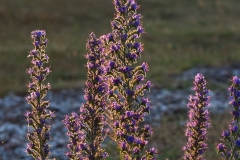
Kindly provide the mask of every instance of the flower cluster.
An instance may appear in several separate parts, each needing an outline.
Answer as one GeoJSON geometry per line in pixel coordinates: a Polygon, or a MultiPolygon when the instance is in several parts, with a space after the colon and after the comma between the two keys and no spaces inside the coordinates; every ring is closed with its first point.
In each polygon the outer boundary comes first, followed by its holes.
{"type": "Polygon", "coordinates": [[[71,159],[96,160],[104,159],[109,155],[101,148],[101,144],[105,137],[105,131],[104,127],[105,125],[105,121],[104,112],[106,108],[106,94],[108,90],[108,86],[106,82],[106,75],[105,62],[104,51],[105,49],[103,45],[105,40],[102,38],[97,39],[95,35],[91,32],[90,38],[87,42],[87,46],[88,54],[85,56],[88,62],[86,66],[88,68],[85,95],[86,102],[81,106],[80,111],[80,116],[73,112],[71,116],[66,116],[65,120],[63,121],[66,126],[68,130],[68,135],[70,138],[70,143],[68,147],[71,151],[66,154],[71,159]]]}
{"type": "Polygon", "coordinates": [[[151,126],[147,125],[139,127],[140,123],[144,120],[144,116],[149,113],[151,108],[150,101],[144,97],[144,91],[149,90],[152,85],[150,81],[143,83],[146,73],[149,69],[148,64],[144,62],[139,66],[134,66],[141,54],[143,50],[143,44],[136,41],[144,31],[141,20],[142,16],[136,12],[139,7],[135,1],[136,0],[114,0],[115,11],[117,12],[114,19],[111,23],[112,29],[113,31],[106,36],[106,40],[109,51],[109,57],[108,66],[106,67],[107,71],[109,86],[108,97],[108,109],[106,113],[108,124],[112,130],[110,134],[111,137],[118,145],[119,150],[123,159],[155,159],[155,155],[158,151],[154,148],[151,149],[144,154],[142,153],[148,141],[148,139],[152,134],[151,126]]]}
{"type": "Polygon", "coordinates": [[[205,142],[207,138],[206,136],[207,130],[210,124],[209,121],[209,112],[207,108],[209,104],[209,101],[210,97],[206,95],[209,91],[206,87],[206,81],[203,75],[199,73],[195,76],[194,85],[195,96],[190,96],[188,105],[189,111],[189,120],[187,124],[187,128],[185,132],[185,134],[188,138],[188,142],[187,143],[183,148],[185,152],[184,157],[182,157],[186,160],[198,160],[202,159],[202,155],[207,147],[207,145],[205,142]]]}
{"type": "Polygon", "coordinates": [[[240,98],[239,100],[240,94],[240,78],[239,78],[236,76],[235,75],[232,79],[232,84],[229,88],[230,96],[230,100],[229,104],[233,106],[231,113],[233,116],[232,122],[230,126],[229,124],[229,130],[225,130],[223,131],[220,139],[222,142],[226,141],[227,143],[228,144],[220,143],[217,146],[218,153],[220,153],[227,159],[232,159],[236,160],[240,158],[240,133],[240,98]]]}
{"type": "MultiPolygon", "coordinates": [[[[92,32],[86,46],[88,53],[84,56],[87,60],[86,66],[88,70],[84,99],[87,101],[80,107],[79,113],[74,112],[65,116],[63,122],[67,129],[67,134],[69,137],[68,151],[65,155],[72,160],[100,160],[108,158],[108,154],[101,146],[107,135],[117,144],[121,159],[130,160],[156,160],[157,149],[153,148],[146,150],[145,148],[153,132],[150,125],[143,125],[144,117],[149,114],[152,107],[148,98],[144,97],[145,91],[149,91],[152,85],[150,81],[145,81],[146,73],[149,69],[148,63],[144,62],[140,65],[136,65],[138,59],[141,55],[143,51],[143,43],[135,41],[145,32],[142,26],[142,15],[137,13],[139,6],[135,0],[113,0],[113,2],[116,13],[113,21],[111,21],[112,32],[97,39],[92,32]]],[[[26,98],[27,102],[31,105],[32,110],[25,113],[26,120],[28,124],[28,130],[27,137],[29,141],[26,148],[27,154],[32,156],[35,160],[44,160],[49,158],[51,146],[47,143],[51,139],[50,132],[51,125],[47,121],[56,115],[48,109],[50,102],[45,99],[46,96],[51,87],[49,83],[44,83],[46,77],[50,72],[50,67],[44,67],[44,64],[49,62],[49,57],[45,52],[48,42],[46,38],[46,32],[42,30],[37,30],[30,33],[33,40],[34,49],[30,51],[28,57],[31,57],[32,66],[27,71],[31,79],[27,86],[30,94],[26,98]]],[[[209,104],[210,96],[207,95],[209,91],[206,87],[206,81],[203,75],[199,73],[195,76],[194,85],[195,96],[190,96],[188,105],[189,111],[188,113],[189,119],[185,133],[189,140],[183,148],[185,153],[182,159],[189,160],[200,160],[207,147],[206,140],[207,129],[210,125],[210,121],[208,108],[209,104]]],[[[240,159],[240,78],[236,77],[232,77],[232,84],[229,89],[230,95],[230,100],[229,104],[233,106],[231,113],[233,118],[228,130],[223,131],[220,140],[222,141],[217,146],[218,153],[221,153],[225,159],[240,159]],[[226,140],[227,144],[223,144],[226,140]]]]}
{"type": "Polygon", "coordinates": [[[32,67],[27,70],[27,72],[30,76],[32,80],[28,85],[30,95],[26,97],[27,102],[32,106],[32,111],[26,111],[25,116],[29,127],[27,137],[30,142],[27,145],[26,152],[30,155],[36,159],[42,160],[47,159],[50,153],[49,149],[50,145],[47,143],[50,139],[50,135],[49,131],[52,125],[47,124],[47,119],[50,119],[55,116],[54,113],[47,109],[49,106],[49,101],[43,100],[47,93],[50,88],[50,84],[45,84],[43,83],[46,77],[50,72],[50,67],[43,67],[44,63],[48,63],[49,58],[45,51],[48,41],[45,37],[46,36],[46,32],[42,30],[37,30],[30,33],[33,40],[34,49],[30,51],[28,57],[32,57],[32,67]]]}

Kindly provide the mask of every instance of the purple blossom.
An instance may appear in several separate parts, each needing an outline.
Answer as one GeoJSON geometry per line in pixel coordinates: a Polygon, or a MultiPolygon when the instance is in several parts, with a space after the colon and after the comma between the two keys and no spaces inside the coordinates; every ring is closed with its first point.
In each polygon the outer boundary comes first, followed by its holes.
{"type": "Polygon", "coordinates": [[[121,40],[125,40],[123,41],[127,40],[128,36],[126,33],[124,34],[123,34],[121,38],[123,39],[121,40]]]}
{"type": "Polygon", "coordinates": [[[118,44],[114,45],[112,45],[112,50],[113,54],[114,52],[118,52],[119,51],[121,46],[118,44]]]}
{"type": "Polygon", "coordinates": [[[128,136],[127,139],[128,142],[133,143],[134,139],[134,136],[128,136]]]}
{"type": "Polygon", "coordinates": [[[137,34],[139,35],[145,32],[144,28],[143,28],[140,26],[138,26],[137,29],[137,34]]]}
{"type": "Polygon", "coordinates": [[[42,37],[45,38],[46,32],[43,30],[34,30],[36,31],[32,31],[31,34],[31,38],[33,39],[37,39],[42,37]]]}
{"type": "Polygon", "coordinates": [[[229,125],[229,129],[233,132],[231,133],[236,133],[237,132],[239,128],[236,121],[235,121],[231,123],[233,124],[232,125],[229,125]]]}
{"type": "Polygon", "coordinates": [[[145,72],[149,71],[149,67],[147,63],[145,61],[143,64],[142,62],[141,68],[142,66],[142,70],[145,72]]]}
{"type": "Polygon", "coordinates": [[[113,84],[117,86],[117,85],[122,83],[121,79],[119,78],[115,78],[111,81],[113,81],[113,84]]]}
{"type": "Polygon", "coordinates": [[[145,85],[145,89],[149,91],[150,91],[150,87],[152,87],[152,83],[149,81],[147,81],[145,85]]]}
{"type": "Polygon", "coordinates": [[[237,147],[240,147],[240,139],[237,139],[236,142],[235,142],[237,147]]]}
{"type": "Polygon", "coordinates": [[[30,51],[28,57],[35,56],[37,56],[39,53],[39,51],[34,49],[30,51]]]}
{"type": "Polygon", "coordinates": [[[127,9],[126,8],[125,6],[119,6],[118,9],[119,12],[123,14],[124,13],[125,13],[127,9]]]}
{"type": "Polygon", "coordinates": [[[114,68],[115,66],[115,62],[114,61],[110,61],[109,64],[110,68],[114,68]]]}
{"type": "Polygon", "coordinates": [[[129,52],[126,56],[126,59],[127,57],[130,61],[135,62],[137,58],[137,55],[134,53],[129,52]]]}
{"type": "Polygon", "coordinates": [[[227,130],[226,130],[224,131],[223,131],[221,136],[225,138],[223,139],[229,138],[230,134],[231,133],[227,130]]]}
{"type": "Polygon", "coordinates": [[[140,43],[136,42],[133,44],[133,45],[136,50],[141,46],[140,43]]]}
{"type": "Polygon", "coordinates": [[[139,154],[140,153],[140,149],[138,147],[134,147],[132,151],[133,151],[134,154],[139,154]]]}
{"type": "Polygon", "coordinates": [[[118,6],[117,7],[121,5],[121,4],[119,0],[115,0],[114,3],[114,5],[118,6]]]}
{"type": "Polygon", "coordinates": [[[137,7],[138,8],[137,4],[133,2],[131,5],[131,9],[134,11],[136,11],[137,7]]]}
{"type": "Polygon", "coordinates": [[[136,78],[136,82],[138,83],[144,80],[144,76],[142,75],[137,75],[136,78]]]}
{"type": "Polygon", "coordinates": [[[134,91],[129,89],[127,89],[126,93],[128,97],[132,97],[134,95],[134,91]]]}
{"type": "Polygon", "coordinates": [[[232,79],[232,81],[235,85],[239,85],[240,83],[240,79],[236,76],[235,75],[232,79]]]}
{"type": "Polygon", "coordinates": [[[29,68],[28,70],[27,68],[27,73],[31,75],[31,73],[32,75],[34,71],[33,68],[29,68]]]}
{"type": "Polygon", "coordinates": [[[226,146],[224,144],[220,143],[217,145],[217,148],[218,152],[223,152],[225,150],[226,146]]]}
{"type": "Polygon", "coordinates": [[[126,150],[127,149],[127,145],[126,142],[120,142],[119,145],[121,150],[126,150]]]}

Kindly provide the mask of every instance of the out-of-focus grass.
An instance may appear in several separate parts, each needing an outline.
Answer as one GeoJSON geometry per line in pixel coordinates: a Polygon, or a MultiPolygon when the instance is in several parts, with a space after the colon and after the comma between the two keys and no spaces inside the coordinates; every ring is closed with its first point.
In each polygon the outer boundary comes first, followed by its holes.
{"type": "MultiPolygon", "coordinates": [[[[30,59],[26,58],[27,52],[33,48],[30,37],[30,31],[37,29],[45,29],[47,32],[47,37],[50,41],[47,50],[50,57],[50,63],[52,71],[47,80],[51,83],[54,89],[69,88],[73,88],[78,86],[84,82],[86,73],[84,54],[86,53],[85,47],[85,43],[90,32],[95,32],[97,36],[107,33],[111,30],[110,25],[110,20],[112,20],[115,12],[111,0],[84,0],[80,1],[76,0],[69,1],[59,0],[44,0],[38,1],[22,0],[0,1],[0,61],[0,95],[2,96],[10,91],[18,92],[26,92],[25,85],[29,79],[25,72],[26,68],[30,66],[30,59]]],[[[219,0],[207,1],[199,0],[193,1],[175,0],[139,0],[138,2],[141,6],[139,12],[144,16],[143,22],[146,32],[140,40],[145,44],[145,49],[139,62],[145,61],[149,63],[150,67],[150,71],[147,78],[155,83],[160,83],[169,88],[173,82],[172,76],[180,73],[184,70],[196,66],[220,66],[224,64],[231,64],[240,62],[240,32],[239,28],[240,24],[239,17],[240,11],[238,8],[240,1],[223,1],[219,0]]]]}

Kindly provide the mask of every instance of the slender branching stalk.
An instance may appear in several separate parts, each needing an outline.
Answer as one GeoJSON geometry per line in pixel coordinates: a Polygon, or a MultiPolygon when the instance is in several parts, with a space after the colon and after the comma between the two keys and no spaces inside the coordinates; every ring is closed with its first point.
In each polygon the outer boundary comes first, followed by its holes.
{"type": "Polygon", "coordinates": [[[202,160],[203,158],[202,156],[205,151],[207,147],[206,141],[207,139],[206,132],[207,134],[207,128],[209,128],[210,124],[209,112],[208,108],[210,96],[207,96],[207,95],[209,91],[206,86],[206,81],[203,75],[199,73],[195,76],[194,85],[195,96],[190,96],[188,105],[189,111],[189,120],[187,124],[187,128],[185,132],[185,134],[188,138],[188,142],[187,143],[183,148],[185,152],[183,159],[186,160],[202,160]]]}
{"type": "Polygon", "coordinates": [[[221,135],[220,140],[223,143],[219,143],[217,146],[217,150],[219,154],[220,152],[226,160],[236,160],[240,159],[240,155],[239,157],[240,151],[240,79],[236,76],[234,76],[231,81],[232,81],[232,85],[228,89],[230,93],[230,100],[229,104],[232,105],[232,109],[231,113],[233,117],[232,120],[231,124],[229,126],[229,130],[224,130],[221,135]]]}
{"type": "Polygon", "coordinates": [[[48,63],[49,57],[45,52],[46,46],[47,48],[48,40],[44,37],[46,36],[46,32],[42,30],[37,30],[30,33],[33,40],[34,49],[30,51],[28,57],[32,57],[32,66],[26,71],[30,76],[32,80],[28,85],[30,95],[25,98],[32,107],[32,110],[25,113],[27,124],[28,122],[28,130],[27,137],[29,141],[27,145],[26,151],[28,155],[30,155],[34,158],[39,160],[43,160],[47,159],[50,153],[49,149],[50,145],[47,142],[51,139],[49,131],[51,127],[51,125],[47,123],[47,119],[50,119],[55,116],[53,112],[51,112],[48,108],[50,104],[49,101],[44,100],[44,98],[47,94],[50,88],[50,83],[44,84],[46,77],[50,72],[50,67],[43,67],[44,63],[48,63]]]}
{"type": "Polygon", "coordinates": [[[66,126],[68,130],[68,134],[70,143],[67,147],[71,150],[66,155],[73,160],[80,160],[78,159],[87,160],[98,160],[105,159],[108,155],[105,151],[101,146],[101,144],[104,140],[105,136],[105,121],[104,112],[106,109],[106,95],[108,90],[108,86],[106,82],[106,73],[104,53],[105,50],[104,45],[104,39],[101,38],[97,39],[95,35],[91,32],[90,38],[87,42],[87,46],[88,54],[85,56],[87,60],[87,68],[88,68],[85,95],[86,102],[81,106],[80,111],[80,115],[73,113],[69,116],[66,116],[65,120],[63,121],[66,126]]]}
{"type": "Polygon", "coordinates": [[[111,23],[113,32],[107,35],[107,43],[109,51],[109,59],[107,68],[109,80],[108,78],[109,87],[108,96],[109,103],[108,108],[106,113],[108,124],[111,128],[113,132],[110,135],[113,140],[118,144],[118,148],[121,155],[121,159],[155,159],[155,155],[158,151],[154,148],[147,150],[144,154],[145,147],[148,142],[148,138],[153,134],[151,127],[147,124],[140,128],[140,123],[144,121],[144,116],[150,112],[151,107],[148,99],[144,97],[144,92],[145,90],[149,91],[152,85],[150,81],[143,82],[147,72],[149,69],[148,64],[144,62],[142,65],[135,65],[143,50],[143,44],[136,41],[144,31],[142,27],[142,16],[136,12],[139,7],[135,0],[114,0],[115,11],[117,12],[114,19],[111,23]]]}

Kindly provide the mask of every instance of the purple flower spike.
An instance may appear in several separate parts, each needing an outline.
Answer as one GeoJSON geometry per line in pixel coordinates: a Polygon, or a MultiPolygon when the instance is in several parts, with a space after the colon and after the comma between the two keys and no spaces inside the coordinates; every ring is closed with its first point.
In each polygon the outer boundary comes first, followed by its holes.
{"type": "Polygon", "coordinates": [[[207,147],[207,145],[205,142],[207,138],[206,136],[207,130],[210,124],[209,121],[209,113],[207,108],[209,104],[209,101],[210,97],[206,95],[209,91],[206,87],[206,82],[204,77],[202,74],[198,73],[195,77],[194,84],[195,96],[190,96],[188,106],[190,110],[189,111],[189,120],[187,124],[187,128],[185,134],[188,138],[188,142],[187,143],[183,148],[185,152],[184,157],[183,157],[185,160],[202,159],[202,155],[205,151],[207,147]]]}
{"type": "MultiPolygon", "coordinates": [[[[86,56],[87,61],[87,65],[88,70],[87,77],[85,93],[84,98],[85,96],[86,102],[80,107],[80,116],[73,112],[71,116],[67,116],[63,122],[68,130],[69,139],[69,143],[68,147],[70,151],[66,154],[70,159],[74,159],[95,160],[105,159],[109,156],[101,146],[101,144],[104,140],[106,134],[104,129],[105,125],[105,121],[104,112],[106,108],[106,102],[105,98],[108,91],[108,86],[106,83],[106,65],[105,61],[104,52],[105,48],[104,43],[106,41],[107,36],[101,36],[101,38],[96,38],[95,34],[91,32],[90,38],[87,42],[86,48],[88,52],[86,56]]],[[[115,83],[120,83],[117,79],[115,83]]]]}
{"type": "Polygon", "coordinates": [[[240,149],[239,129],[240,127],[240,78],[237,77],[237,76],[233,76],[231,82],[232,80],[232,85],[230,86],[228,90],[230,93],[230,98],[229,104],[232,105],[232,110],[230,113],[232,114],[233,118],[231,124],[230,126],[229,124],[229,130],[227,130],[223,131],[221,136],[220,139],[220,140],[222,143],[219,143],[217,147],[218,153],[221,153],[224,157],[226,159],[239,159],[240,149]],[[224,143],[225,141],[225,144],[222,144],[224,143]]]}
{"type": "Polygon", "coordinates": [[[142,26],[142,15],[137,13],[139,6],[135,0],[114,0],[113,4],[116,11],[114,19],[111,23],[112,28],[112,32],[107,36],[109,40],[106,40],[109,52],[108,62],[106,67],[109,85],[108,98],[107,97],[109,105],[106,111],[107,123],[112,130],[111,137],[118,145],[120,154],[123,159],[134,159],[138,160],[151,159],[156,159],[157,149],[147,150],[145,148],[147,143],[147,139],[152,135],[151,127],[149,126],[139,127],[144,120],[144,116],[150,113],[151,107],[147,98],[144,98],[145,91],[149,91],[152,85],[150,81],[143,82],[149,69],[149,65],[145,62],[137,66],[137,59],[140,58],[144,48],[142,42],[137,42],[137,38],[140,38],[142,33],[144,33],[144,29],[142,26]]]}
{"type": "Polygon", "coordinates": [[[32,67],[27,70],[27,72],[30,76],[32,80],[28,85],[30,95],[25,98],[32,107],[32,111],[27,111],[25,115],[29,127],[27,137],[29,141],[26,150],[27,154],[32,156],[33,158],[42,160],[43,159],[48,159],[50,146],[47,141],[51,139],[49,132],[51,125],[48,124],[46,120],[51,118],[55,116],[54,113],[47,109],[49,106],[49,101],[43,100],[47,93],[50,88],[50,84],[45,84],[43,83],[50,71],[49,67],[44,67],[44,63],[48,63],[48,57],[45,51],[47,39],[45,38],[46,32],[42,30],[36,30],[31,33],[31,37],[32,37],[35,48],[29,52],[28,57],[31,57],[32,67]]]}

